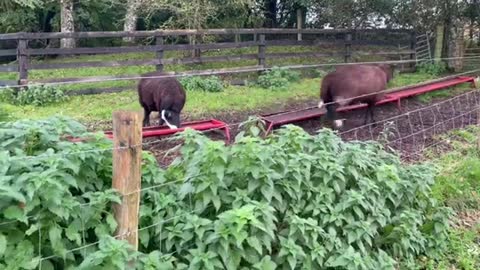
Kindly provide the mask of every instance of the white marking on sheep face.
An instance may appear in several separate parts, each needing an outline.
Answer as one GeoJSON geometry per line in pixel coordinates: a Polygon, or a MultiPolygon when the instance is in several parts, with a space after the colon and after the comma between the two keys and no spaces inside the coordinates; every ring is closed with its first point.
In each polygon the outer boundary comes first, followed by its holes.
{"type": "Polygon", "coordinates": [[[161,117],[165,122],[170,129],[177,129],[177,126],[170,124],[167,119],[165,115],[165,110],[162,110],[161,115],[161,117]]]}

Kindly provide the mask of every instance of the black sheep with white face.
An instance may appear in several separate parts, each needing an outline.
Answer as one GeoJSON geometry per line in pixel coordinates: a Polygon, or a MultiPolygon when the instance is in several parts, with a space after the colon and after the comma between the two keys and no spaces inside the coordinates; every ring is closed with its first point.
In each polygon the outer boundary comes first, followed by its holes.
{"type": "MultiPolygon", "coordinates": [[[[160,125],[166,123],[169,128],[173,129],[180,128],[181,123],[180,119],[180,115],[186,101],[186,94],[184,88],[176,78],[171,77],[169,78],[142,78],[139,82],[138,87],[139,101],[144,110],[144,115],[143,126],[150,126],[150,113],[153,111],[158,111],[160,118],[160,125]]],[[[152,72],[142,75],[145,77],[151,77],[165,75],[163,72],[152,72]]]]}

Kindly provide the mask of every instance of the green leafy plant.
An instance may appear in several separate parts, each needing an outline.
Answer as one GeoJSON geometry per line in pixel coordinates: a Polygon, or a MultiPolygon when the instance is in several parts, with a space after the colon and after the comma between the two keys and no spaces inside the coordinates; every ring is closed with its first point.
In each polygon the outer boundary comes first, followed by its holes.
{"type": "Polygon", "coordinates": [[[424,63],[420,63],[417,67],[417,71],[420,73],[429,74],[429,75],[438,76],[446,72],[447,71],[447,67],[445,63],[443,62],[436,63],[426,62],[422,62],[424,63]]]}
{"type": "Polygon", "coordinates": [[[67,118],[55,117],[39,121],[27,120],[0,123],[0,269],[37,269],[41,264],[43,269],[68,269],[72,266],[88,266],[83,269],[96,269],[89,267],[105,265],[109,268],[123,264],[131,258],[125,254],[128,250],[124,242],[105,238],[114,233],[117,226],[111,207],[112,202],[120,202],[117,193],[111,188],[112,162],[111,151],[104,150],[112,147],[112,143],[101,134],[91,134],[80,124],[67,118]],[[66,136],[87,138],[89,142],[75,143],[65,140],[66,136]],[[82,246],[86,248],[75,249],[82,246]]]}
{"type": "Polygon", "coordinates": [[[193,76],[191,77],[185,77],[180,80],[181,83],[187,91],[194,91],[217,92],[222,92],[224,89],[224,85],[220,79],[220,78],[216,76],[202,77],[197,76],[193,76]]]}
{"type": "Polygon", "coordinates": [[[271,69],[266,71],[261,75],[258,78],[257,82],[260,87],[267,89],[276,90],[274,89],[281,90],[285,90],[290,83],[300,81],[300,74],[299,72],[283,69],[279,67],[274,67],[271,69]]]}
{"type": "Polygon", "coordinates": [[[395,155],[388,153],[377,143],[368,142],[345,143],[331,131],[325,129],[316,136],[311,136],[298,127],[289,126],[266,140],[257,137],[239,136],[234,146],[226,147],[220,142],[212,141],[188,129],[183,135],[185,143],[181,150],[182,154],[164,174],[148,179],[160,179],[164,185],[160,190],[148,191],[144,195],[141,224],[149,224],[168,219],[157,228],[141,231],[141,247],[144,252],[156,249],[165,255],[174,254],[173,265],[179,269],[189,267],[211,269],[321,269],[329,268],[354,269],[394,269],[397,263],[410,264],[421,254],[435,254],[442,251],[446,242],[450,209],[439,206],[430,196],[435,170],[431,165],[403,165],[395,155]],[[179,179],[185,180],[177,185],[179,179]]]}
{"type": "Polygon", "coordinates": [[[23,106],[25,105],[44,106],[64,101],[68,98],[63,89],[49,86],[45,86],[31,86],[25,89],[19,90],[10,89],[6,89],[1,93],[0,97],[0,101],[6,102],[15,105],[23,106]]]}
{"type": "Polygon", "coordinates": [[[60,117],[41,121],[19,121],[0,125],[0,269],[33,269],[41,263],[43,269],[131,269],[127,262],[134,260],[136,269],[394,269],[397,263],[411,264],[417,256],[437,254],[443,250],[446,241],[450,209],[438,206],[430,194],[435,170],[431,165],[403,165],[395,154],[387,153],[379,143],[366,142],[345,143],[330,130],[322,130],[317,136],[311,136],[298,127],[288,126],[264,140],[257,136],[256,126],[246,126],[254,136],[238,136],[234,145],[227,147],[222,142],[209,140],[198,132],[188,129],[180,136],[184,141],[180,155],[167,170],[158,169],[154,156],[145,153],[143,159],[139,233],[139,252],[131,252],[129,244],[111,237],[117,226],[112,214],[111,203],[119,201],[119,197],[111,188],[111,152],[97,150],[111,147],[112,143],[101,135],[89,134],[77,123],[60,117]],[[72,143],[64,139],[64,135],[89,138],[88,142],[72,143]]]}

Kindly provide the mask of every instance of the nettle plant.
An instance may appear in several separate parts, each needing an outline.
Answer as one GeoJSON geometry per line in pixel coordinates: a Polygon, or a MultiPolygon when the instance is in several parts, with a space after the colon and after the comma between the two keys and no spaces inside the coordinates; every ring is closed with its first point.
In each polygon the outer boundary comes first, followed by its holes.
{"type": "Polygon", "coordinates": [[[220,78],[216,76],[203,77],[197,76],[194,76],[190,77],[185,77],[181,79],[180,80],[180,81],[184,88],[188,91],[194,91],[215,92],[220,92],[224,91],[224,85],[220,78]]]}
{"type": "MultiPolygon", "coordinates": [[[[112,143],[101,134],[91,134],[79,123],[63,117],[55,117],[38,121],[26,120],[14,122],[0,123],[0,269],[38,269],[41,265],[43,269],[71,269],[76,266],[80,269],[126,269],[126,262],[134,257],[140,265],[152,265],[147,254],[129,253],[127,244],[112,237],[117,226],[111,207],[112,203],[121,201],[118,195],[111,187],[112,167],[112,154],[109,148],[113,147],[112,143]],[[64,138],[68,136],[89,138],[88,143],[71,143],[64,138]],[[83,246],[87,248],[76,249],[83,246]]],[[[157,167],[150,156],[146,155],[144,165],[145,169],[157,167]]]]}
{"type": "Polygon", "coordinates": [[[56,103],[66,101],[68,97],[63,89],[56,87],[41,85],[36,86],[30,86],[25,89],[5,89],[0,95],[0,101],[6,102],[14,105],[21,106],[28,105],[41,106],[45,106],[56,103]]]}
{"type": "Polygon", "coordinates": [[[416,257],[422,255],[434,256],[436,252],[442,252],[446,241],[450,209],[436,205],[431,195],[434,171],[430,165],[403,165],[395,155],[383,150],[379,143],[346,143],[329,130],[322,130],[317,136],[311,136],[298,127],[288,126],[266,140],[257,137],[258,129],[252,126],[248,136],[241,132],[233,146],[227,147],[221,142],[213,141],[190,129],[180,135],[185,143],[180,149],[181,154],[167,170],[158,169],[154,156],[144,153],[142,165],[142,188],[148,188],[141,193],[139,236],[141,250],[133,252],[128,244],[112,237],[117,226],[111,208],[112,202],[119,202],[119,195],[111,189],[111,151],[98,151],[112,147],[112,143],[100,134],[89,134],[81,124],[63,118],[53,118],[41,121],[20,121],[0,124],[0,269],[35,269],[41,265],[43,269],[131,269],[127,262],[134,261],[137,269],[394,269],[399,264],[413,264],[416,257]],[[86,143],[72,143],[64,139],[64,135],[90,138],[86,143]]]}
{"type": "Polygon", "coordinates": [[[289,126],[280,130],[278,134],[265,140],[256,137],[239,135],[234,146],[225,147],[222,142],[212,141],[188,129],[183,136],[185,143],[181,150],[181,155],[167,171],[147,178],[171,184],[142,194],[141,224],[161,224],[140,233],[141,250],[146,253],[156,248],[160,253],[165,269],[394,269],[400,264],[413,265],[417,256],[434,254],[442,251],[446,242],[450,209],[438,206],[432,198],[430,189],[434,180],[434,169],[429,165],[403,165],[395,154],[387,153],[380,144],[373,142],[345,143],[330,130],[322,130],[317,136],[311,136],[298,127],[289,126]]]}
{"type": "Polygon", "coordinates": [[[266,71],[261,75],[258,78],[257,82],[259,86],[266,89],[275,90],[286,90],[289,84],[293,82],[298,82],[300,79],[300,73],[298,72],[280,68],[281,67],[274,67],[271,69],[266,71]]]}

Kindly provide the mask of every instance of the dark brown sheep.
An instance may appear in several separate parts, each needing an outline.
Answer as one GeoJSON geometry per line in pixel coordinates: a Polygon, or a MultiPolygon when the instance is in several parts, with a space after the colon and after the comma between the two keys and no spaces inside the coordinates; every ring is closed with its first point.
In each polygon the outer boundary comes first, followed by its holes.
{"type": "MultiPolygon", "coordinates": [[[[184,89],[180,82],[175,77],[171,77],[167,78],[143,78],[139,81],[138,88],[139,101],[144,110],[143,126],[150,126],[150,113],[153,111],[158,111],[160,118],[160,125],[167,124],[169,128],[174,129],[179,128],[181,123],[180,120],[180,114],[186,101],[186,94],[184,89]]],[[[141,75],[145,77],[151,77],[165,75],[163,72],[152,72],[141,75]]]]}
{"type": "Polygon", "coordinates": [[[372,64],[370,65],[357,65],[343,66],[339,67],[334,71],[326,75],[323,79],[321,85],[319,108],[326,107],[327,111],[327,119],[334,122],[336,128],[340,128],[343,124],[343,120],[336,120],[336,111],[338,107],[358,103],[365,103],[368,105],[365,117],[365,124],[368,124],[368,115],[374,123],[374,114],[373,110],[375,103],[383,98],[383,93],[377,93],[386,89],[388,83],[393,77],[393,67],[385,64],[380,64],[376,65],[372,64]],[[328,104],[332,102],[336,103],[328,104]]]}

